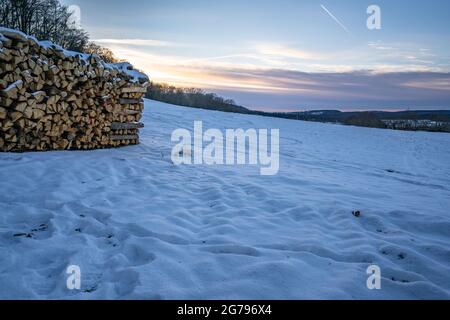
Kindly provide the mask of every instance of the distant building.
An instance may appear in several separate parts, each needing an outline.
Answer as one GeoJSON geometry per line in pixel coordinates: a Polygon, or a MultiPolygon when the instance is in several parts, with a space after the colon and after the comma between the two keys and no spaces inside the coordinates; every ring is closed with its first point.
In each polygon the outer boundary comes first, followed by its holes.
{"type": "Polygon", "coordinates": [[[417,120],[407,119],[396,119],[394,120],[391,119],[387,120],[381,120],[387,128],[391,129],[408,130],[429,130],[448,131],[450,128],[450,123],[446,122],[437,121],[422,119],[417,120]]]}

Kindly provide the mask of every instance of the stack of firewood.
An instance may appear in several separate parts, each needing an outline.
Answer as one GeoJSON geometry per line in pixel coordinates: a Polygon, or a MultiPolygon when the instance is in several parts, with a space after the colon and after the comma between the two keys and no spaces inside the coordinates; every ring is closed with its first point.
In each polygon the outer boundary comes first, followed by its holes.
{"type": "Polygon", "coordinates": [[[107,64],[95,55],[89,55],[67,51],[58,46],[48,42],[39,42],[34,38],[14,30],[0,28],[0,151],[51,150],[76,149],[89,149],[122,146],[139,142],[139,130],[143,125],[139,123],[143,109],[143,99],[148,83],[148,77],[134,69],[129,63],[107,64]]]}

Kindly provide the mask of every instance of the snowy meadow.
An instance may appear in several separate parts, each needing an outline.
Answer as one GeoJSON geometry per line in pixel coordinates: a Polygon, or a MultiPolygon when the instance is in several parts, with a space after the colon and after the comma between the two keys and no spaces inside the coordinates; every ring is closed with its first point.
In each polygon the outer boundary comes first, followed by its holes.
{"type": "Polygon", "coordinates": [[[140,145],[111,150],[47,152],[43,153],[0,153],[0,299],[350,299],[450,299],[450,135],[443,133],[406,132],[306,122],[184,108],[146,100],[140,145]],[[260,165],[242,165],[175,164],[172,158],[174,144],[170,137],[176,129],[193,130],[195,121],[202,121],[203,129],[254,128],[279,129],[279,169],[275,175],[260,175],[260,165]],[[380,288],[368,288],[369,266],[380,267],[380,288]],[[67,285],[74,271],[79,271],[79,289],[67,285]]]}

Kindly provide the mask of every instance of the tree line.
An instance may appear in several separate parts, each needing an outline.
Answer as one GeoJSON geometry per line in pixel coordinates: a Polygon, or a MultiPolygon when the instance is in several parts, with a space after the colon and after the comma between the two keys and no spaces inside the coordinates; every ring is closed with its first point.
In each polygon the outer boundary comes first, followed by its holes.
{"type": "MultiPolygon", "coordinates": [[[[111,50],[89,41],[89,36],[87,32],[77,24],[74,15],[68,6],[61,4],[59,0],[0,0],[0,26],[18,30],[35,37],[39,40],[49,40],[59,45],[68,50],[99,55],[107,64],[121,61],[116,58],[111,50]]],[[[194,88],[180,88],[165,84],[152,83],[147,94],[147,98],[178,105],[231,112],[250,113],[248,109],[237,105],[232,99],[225,99],[213,93],[208,93],[203,90],[194,88]]]]}
{"type": "Polygon", "coordinates": [[[40,40],[49,40],[59,45],[68,50],[97,54],[107,62],[118,62],[110,50],[89,41],[89,36],[87,32],[77,24],[73,13],[67,5],[63,5],[57,0],[0,0],[0,26],[13,29],[19,30],[40,40]]]}
{"type": "Polygon", "coordinates": [[[195,88],[184,88],[162,83],[158,83],[152,82],[147,91],[146,98],[162,102],[183,106],[230,112],[251,114],[251,111],[244,107],[237,105],[234,100],[223,98],[213,93],[209,93],[201,89],[195,88]]]}

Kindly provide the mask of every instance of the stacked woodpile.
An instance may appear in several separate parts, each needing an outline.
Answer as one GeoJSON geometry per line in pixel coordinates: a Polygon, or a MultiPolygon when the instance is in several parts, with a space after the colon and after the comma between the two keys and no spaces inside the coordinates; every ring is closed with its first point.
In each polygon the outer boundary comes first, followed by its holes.
{"type": "Polygon", "coordinates": [[[34,38],[14,30],[0,28],[0,151],[87,149],[114,147],[139,143],[139,129],[143,126],[140,122],[143,109],[143,99],[148,83],[148,77],[134,69],[129,63],[107,64],[97,56],[66,51],[62,48],[49,42],[39,42],[34,38]]]}

